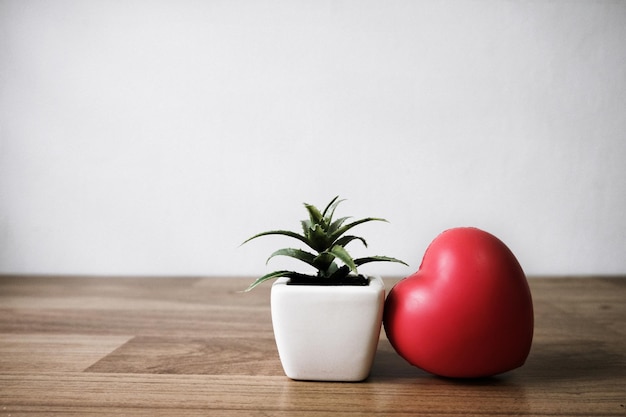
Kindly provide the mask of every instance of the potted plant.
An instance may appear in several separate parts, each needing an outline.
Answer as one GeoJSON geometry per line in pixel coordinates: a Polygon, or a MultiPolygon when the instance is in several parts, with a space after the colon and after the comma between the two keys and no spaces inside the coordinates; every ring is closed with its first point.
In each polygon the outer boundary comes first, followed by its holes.
{"type": "Polygon", "coordinates": [[[267,261],[277,256],[287,256],[309,264],[317,273],[309,274],[287,270],[274,271],[257,279],[248,287],[247,292],[266,280],[276,279],[271,288],[271,310],[274,333],[280,359],[286,375],[295,380],[359,381],[368,377],[372,365],[380,333],[385,295],[384,284],[380,277],[369,277],[359,273],[356,268],[369,262],[405,262],[386,256],[372,256],[354,259],[345,249],[346,245],[357,240],[367,247],[366,239],[346,233],[357,225],[373,221],[387,221],[380,218],[369,217],[347,223],[349,217],[334,218],[336,207],[343,201],[337,196],[321,211],[311,204],[304,204],[309,218],[302,221],[302,234],[286,230],[274,230],[256,234],[243,243],[266,235],[282,235],[298,240],[307,249],[285,248],[277,250],[270,255],[267,261]]]}

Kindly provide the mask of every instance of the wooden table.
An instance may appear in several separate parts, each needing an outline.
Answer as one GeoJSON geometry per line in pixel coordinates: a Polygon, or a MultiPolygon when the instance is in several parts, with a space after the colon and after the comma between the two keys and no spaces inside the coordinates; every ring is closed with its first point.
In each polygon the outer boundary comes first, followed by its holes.
{"type": "MultiPolygon", "coordinates": [[[[370,378],[362,383],[293,382],[283,375],[274,343],[269,310],[269,285],[264,285],[249,293],[239,293],[251,279],[227,278],[119,278],[0,276],[0,416],[37,416],[48,415],[81,416],[104,415],[147,416],[228,415],[239,416],[350,415],[533,415],[626,416],[626,278],[530,278],[535,307],[535,338],[529,358],[523,367],[495,378],[476,380],[452,380],[435,377],[407,364],[394,353],[383,332],[370,378]]],[[[389,290],[395,280],[385,280],[389,290]]]]}

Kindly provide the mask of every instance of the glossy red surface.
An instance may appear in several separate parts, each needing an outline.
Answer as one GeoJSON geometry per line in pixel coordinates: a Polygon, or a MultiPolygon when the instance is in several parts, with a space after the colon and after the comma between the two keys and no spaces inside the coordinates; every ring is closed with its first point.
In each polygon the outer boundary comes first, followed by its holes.
{"type": "Polygon", "coordinates": [[[410,363],[431,373],[447,377],[470,378],[489,376],[509,371],[524,364],[532,343],[534,322],[532,299],[525,274],[515,256],[503,242],[491,234],[476,228],[455,228],[443,232],[428,247],[418,271],[395,285],[387,297],[384,315],[384,326],[388,339],[399,354],[410,363]]]}

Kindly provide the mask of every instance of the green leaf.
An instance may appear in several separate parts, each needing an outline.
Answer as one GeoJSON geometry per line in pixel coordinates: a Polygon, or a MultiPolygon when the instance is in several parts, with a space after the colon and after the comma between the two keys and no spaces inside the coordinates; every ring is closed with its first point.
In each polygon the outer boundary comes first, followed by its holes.
{"type": "Polygon", "coordinates": [[[350,269],[347,265],[343,265],[335,271],[328,278],[328,280],[333,281],[340,281],[349,275],[350,271],[350,269]]]}
{"type": "Polygon", "coordinates": [[[344,217],[340,218],[333,222],[332,223],[328,229],[328,233],[331,234],[338,230],[343,224],[344,222],[350,218],[351,218],[349,215],[348,217],[344,217]]]}
{"type": "Polygon", "coordinates": [[[339,196],[335,196],[325,208],[323,211],[322,216],[325,218],[329,210],[332,210],[338,204],[344,200],[338,201],[339,196]]]}
{"type": "Polygon", "coordinates": [[[323,224],[323,216],[319,210],[314,206],[306,203],[304,204],[309,214],[309,216],[310,220],[313,225],[318,224],[323,224]]]}
{"type": "Polygon", "coordinates": [[[395,258],[384,256],[372,256],[368,257],[358,258],[354,260],[355,265],[359,266],[365,264],[365,263],[376,262],[394,262],[404,264],[405,266],[409,266],[408,264],[401,260],[395,258]]]}
{"type": "Polygon", "coordinates": [[[271,254],[269,258],[267,259],[266,264],[270,261],[269,260],[276,256],[286,256],[294,258],[304,262],[314,267],[316,267],[314,263],[315,259],[316,259],[316,255],[310,253],[299,249],[289,248],[283,248],[285,249],[280,249],[271,254]]]}
{"type": "Polygon", "coordinates": [[[322,252],[328,249],[331,243],[328,238],[328,236],[324,230],[321,225],[316,224],[310,229],[309,237],[309,246],[318,252],[322,252]]]}
{"type": "Polygon", "coordinates": [[[354,240],[360,240],[366,248],[367,246],[367,242],[362,238],[357,236],[347,235],[338,239],[335,243],[337,245],[344,247],[349,243],[354,240]]]}
{"type": "Polygon", "coordinates": [[[329,204],[325,209],[322,214],[326,220],[327,224],[331,224],[332,220],[334,216],[334,213],[337,207],[341,202],[346,200],[339,200],[338,197],[340,196],[336,196],[329,204]]]}
{"type": "Polygon", "coordinates": [[[366,222],[375,221],[381,221],[388,222],[385,219],[379,218],[368,217],[368,218],[361,219],[348,224],[344,226],[333,232],[329,238],[330,242],[335,242],[339,237],[352,228],[358,225],[366,222]]]}
{"type": "Polygon", "coordinates": [[[347,266],[351,269],[349,270],[356,272],[357,267],[354,261],[347,251],[341,246],[336,245],[331,248],[330,252],[340,260],[347,266]]]}
{"type": "Polygon", "coordinates": [[[264,282],[272,279],[279,278],[283,277],[293,279],[302,279],[315,281],[317,278],[316,276],[298,273],[294,271],[284,270],[280,270],[269,273],[261,277],[254,281],[251,285],[246,288],[243,292],[247,292],[251,290],[260,284],[264,282]]]}
{"type": "Polygon", "coordinates": [[[323,277],[327,277],[337,268],[332,266],[336,263],[334,263],[335,255],[325,250],[315,257],[313,264],[318,270],[318,275],[323,277]]]}
{"type": "Polygon", "coordinates": [[[260,284],[268,280],[277,278],[282,277],[290,277],[296,272],[284,270],[279,271],[275,271],[267,274],[257,279],[249,286],[243,292],[248,292],[260,284]]]}
{"type": "Polygon", "coordinates": [[[282,235],[294,238],[301,241],[309,246],[313,249],[315,249],[306,237],[291,231],[283,230],[273,230],[271,231],[263,232],[255,235],[251,237],[244,241],[241,245],[242,245],[252,240],[262,236],[275,235],[282,235]]]}
{"type": "Polygon", "coordinates": [[[333,275],[340,267],[335,262],[331,262],[330,266],[326,269],[326,278],[327,278],[333,275]]]}

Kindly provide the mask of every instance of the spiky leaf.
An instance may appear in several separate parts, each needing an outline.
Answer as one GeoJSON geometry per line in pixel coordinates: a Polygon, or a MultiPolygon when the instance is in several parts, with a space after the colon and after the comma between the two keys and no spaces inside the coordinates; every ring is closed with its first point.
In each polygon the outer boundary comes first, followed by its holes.
{"type": "Polygon", "coordinates": [[[294,272],[286,270],[282,270],[280,271],[275,271],[267,274],[257,279],[249,286],[243,291],[247,292],[251,290],[260,284],[268,280],[277,278],[282,277],[291,277],[294,272]]]}
{"type": "Polygon", "coordinates": [[[318,275],[321,277],[326,277],[330,275],[336,269],[336,265],[334,268],[334,263],[335,255],[326,251],[324,251],[314,258],[313,265],[319,270],[318,275]]]}
{"type": "Polygon", "coordinates": [[[309,214],[309,216],[310,220],[313,225],[318,224],[322,224],[324,219],[324,217],[320,211],[314,206],[306,203],[304,204],[309,214]]]}
{"type": "Polygon", "coordinates": [[[271,254],[269,258],[267,259],[266,264],[270,261],[269,260],[276,256],[286,256],[294,258],[304,262],[314,267],[316,267],[314,263],[315,259],[316,259],[316,255],[299,249],[291,248],[283,248],[285,249],[280,249],[271,254]]]}
{"type": "Polygon", "coordinates": [[[364,218],[353,222],[346,225],[333,232],[329,238],[330,242],[335,242],[339,237],[352,228],[360,224],[372,221],[381,221],[388,222],[384,219],[380,218],[367,217],[369,218],[364,218]]]}
{"type": "Polygon", "coordinates": [[[346,200],[339,200],[337,195],[327,206],[322,213],[327,222],[327,224],[331,224],[334,216],[334,213],[337,207],[341,202],[346,200]]]}
{"type": "Polygon", "coordinates": [[[343,217],[338,219],[331,223],[331,224],[328,229],[329,236],[330,235],[331,235],[335,232],[342,226],[345,221],[351,218],[351,217],[347,216],[349,217],[343,217]]]}
{"type": "Polygon", "coordinates": [[[403,261],[400,260],[395,258],[384,256],[372,256],[368,257],[358,258],[354,260],[355,265],[359,266],[365,264],[365,263],[376,262],[393,262],[400,263],[407,266],[409,265],[403,261]]]}
{"type": "Polygon", "coordinates": [[[322,214],[323,217],[326,217],[329,211],[329,210],[333,210],[335,206],[344,200],[342,200],[338,201],[339,197],[340,196],[335,196],[328,204],[323,211],[322,214]]]}
{"type": "Polygon", "coordinates": [[[356,272],[357,267],[355,264],[353,259],[345,249],[342,246],[336,245],[331,248],[330,252],[339,259],[347,266],[351,269],[349,270],[356,272]]]}
{"type": "Polygon", "coordinates": [[[346,265],[342,265],[344,266],[339,267],[333,274],[329,276],[328,280],[331,281],[340,281],[342,280],[349,275],[350,271],[350,268],[346,265]]]}
{"type": "Polygon", "coordinates": [[[315,224],[309,229],[308,240],[307,244],[315,250],[319,252],[323,252],[329,248],[331,242],[329,242],[328,236],[322,226],[318,224],[315,224]]]}
{"type": "Polygon", "coordinates": [[[314,249],[307,238],[297,233],[285,230],[273,230],[271,231],[263,232],[255,235],[249,238],[242,243],[242,245],[252,240],[262,236],[275,235],[282,235],[294,238],[306,244],[314,249]]]}
{"type": "Polygon", "coordinates": [[[356,236],[351,235],[347,235],[338,239],[335,243],[337,245],[343,246],[344,247],[349,243],[354,240],[360,240],[366,248],[367,246],[367,242],[363,238],[356,236]]]}

